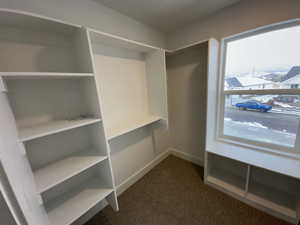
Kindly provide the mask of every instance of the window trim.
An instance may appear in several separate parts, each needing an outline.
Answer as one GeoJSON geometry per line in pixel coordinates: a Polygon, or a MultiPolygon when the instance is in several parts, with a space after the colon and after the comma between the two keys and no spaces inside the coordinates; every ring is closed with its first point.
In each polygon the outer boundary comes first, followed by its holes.
{"type": "Polygon", "coordinates": [[[240,90],[224,90],[225,68],[226,63],[227,45],[229,42],[269,32],[300,25],[300,19],[293,19],[290,20],[261,27],[231,36],[223,38],[221,41],[219,78],[218,79],[218,97],[217,102],[219,103],[217,107],[217,123],[215,136],[217,141],[225,142],[245,147],[251,148],[256,150],[260,150],[292,156],[299,156],[300,152],[300,123],[298,126],[298,130],[296,134],[296,138],[294,147],[283,146],[281,145],[258,141],[248,139],[234,136],[224,135],[224,122],[225,100],[226,95],[256,94],[266,95],[277,94],[287,94],[300,95],[300,89],[274,89],[240,90]]]}

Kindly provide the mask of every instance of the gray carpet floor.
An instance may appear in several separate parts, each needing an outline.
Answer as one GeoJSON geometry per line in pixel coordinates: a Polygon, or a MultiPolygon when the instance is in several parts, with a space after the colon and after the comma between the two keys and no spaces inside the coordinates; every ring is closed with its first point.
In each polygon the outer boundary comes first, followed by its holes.
{"type": "Polygon", "coordinates": [[[119,212],[115,212],[108,206],[84,225],[287,225],[290,224],[273,217],[243,203],[204,184],[203,181],[203,168],[173,156],[169,156],[146,175],[122,194],[119,198],[119,212]]]}

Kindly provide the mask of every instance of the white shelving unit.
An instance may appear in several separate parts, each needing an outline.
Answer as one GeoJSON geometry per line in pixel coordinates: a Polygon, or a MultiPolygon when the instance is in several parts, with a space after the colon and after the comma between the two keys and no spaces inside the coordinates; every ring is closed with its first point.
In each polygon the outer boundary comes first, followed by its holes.
{"type": "Polygon", "coordinates": [[[218,189],[235,197],[244,202],[282,219],[292,223],[297,224],[299,219],[299,208],[300,204],[299,197],[299,193],[300,183],[298,179],[263,169],[247,164],[208,152],[206,152],[205,182],[210,185],[218,189]],[[227,165],[220,169],[220,166],[227,165]]]}
{"type": "Polygon", "coordinates": [[[94,55],[94,60],[97,84],[101,94],[100,96],[103,110],[104,125],[109,140],[113,139],[142,127],[159,122],[167,126],[168,122],[166,70],[165,61],[165,51],[161,49],[105,33],[90,29],[89,31],[91,38],[92,48],[94,55]]]}
{"type": "Polygon", "coordinates": [[[209,153],[208,158],[209,163],[207,169],[207,181],[218,186],[231,191],[236,194],[240,196],[244,196],[245,192],[246,183],[247,169],[247,165],[230,159],[223,158],[209,153]]]}
{"type": "Polygon", "coordinates": [[[151,116],[147,116],[147,117],[139,119],[136,118],[135,120],[130,120],[123,123],[118,126],[113,127],[109,129],[108,130],[108,139],[110,140],[122,135],[128,133],[144,126],[146,126],[161,120],[161,117],[151,116]]]}
{"type": "Polygon", "coordinates": [[[76,119],[72,120],[60,120],[52,121],[45,123],[39,124],[35,126],[31,127],[20,128],[19,131],[19,140],[23,142],[49,135],[73,129],[80,127],[85,126],[96,123],[102,121],[99,119],[76,119]]]}
{"type": "Polygon", "coordinates": [[[0,62],[0,104],[1,124],[0,135],[3,140],[0,145],[1,153],[1,164],[16,198],[16,203],[21,210],[27,223],[33,225],[67,225],[72,223],[90,209],[106,200],[114,209],[118,211],[118,204],[111,163],[108,139],[104,130],[100,105],[94,72],[93,57],[87,28],[44,17],[22,12],[10,10],[0,10],[0,62]]]}
{"type": "Polygon", "coordinates": [[[34,175],[38,191],[41,193],[70,178],[91,167],[99,163],[107,158],[107,156],[101,156],[93,151],[85,151],[84,153],[76,154],[59,161],[51,164],[34,172],[34,175]]]}

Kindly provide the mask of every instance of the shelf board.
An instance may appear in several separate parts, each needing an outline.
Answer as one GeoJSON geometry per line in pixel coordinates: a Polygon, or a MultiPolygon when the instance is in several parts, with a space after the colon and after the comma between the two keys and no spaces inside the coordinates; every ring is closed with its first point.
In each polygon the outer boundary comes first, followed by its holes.
{"type": "Polygon", "coordinates": [[[41,193],[76,175],[108,158],[105,156],[101,156],[93,151],[83,151],[73,155],[64,159],[51,164],[43,168],[39,169],[34,172],[34,175],[37,187],[39,193],[41,193]]]}
{"type": "Polygon", "coordinates": [[[111,127],[108,131],[108,139],[111,140],[117,137],[133,131],[137,129],[148,125],[158,121],[162,119],[159,117],[153,116],[149,116],[142,119],[134,120],[136,121],[127,120],[122,124],[120,124],[116,127],[111,127]]]}
{"type": "Polygon", "coordinates": [[[236,186],[226,182],[222,180],[212,176],[207,176],[207,178],[206,178],[208,182],[224,189],[226,189],[225,190],[242,197],[245,195],[245,191],[236,186]]]}
{"type": "Polygon", "coordinates": [[[152,46],[142,43],[132,40],[118,36],[103,32],[96,30],[90,28],[89,30],[91,38],[92,44],[100,44],[113,47],[126,49],[134,51],[143,52],[151,52],[156,50],[160,50],[160,48],[152,46]]]}
{"type": "Polygon", "coordinates": [[[64,194],[58,198],[50,202],[45,204],[45,205],[51,225],[68,225],[72,223],[106,197],[113,192],[113,189],[105,188],[98,182],[96,177],[94,180],[85,182],[84,184],[71,191],[64,194]]]}
{"type": "Polygon", "coordinates": [[[19,140],[23,142],[42,137],[49,135],[54,134],[65,131],[84,126],[96,123],[101,121],[101,119],[90,118],[88,119],[64,120],[61,120],[53,121],[37,125],[32,127],[20,128],[19,131],[19,140]]]}
{"type": "Polygon", "coordinates": [[[0,76],[2,76],[6,79],[30,79],[53,78],[58,79],[69,78],[79,78],[88,77],[92,77],[95,75],[92,73],[76,73],[58,72],[0,72],[0,76]]]}
{"type": "Polygon", "coordinates": [[[294,218],[295,220],[296,216],[296,211],[287,207],[283,206],[261,197],[251,193],[247,193],[246,198],[247,199],[251,201],[268,209],[270,209],[277,212],[282,214],[288,217],[294,218]]]}

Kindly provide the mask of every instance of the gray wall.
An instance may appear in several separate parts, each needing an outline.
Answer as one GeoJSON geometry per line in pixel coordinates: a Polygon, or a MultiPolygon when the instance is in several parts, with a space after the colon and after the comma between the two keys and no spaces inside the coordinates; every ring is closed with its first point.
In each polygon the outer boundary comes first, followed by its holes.
{"type": "Polygon", "coordinates": [[[113,34],[119,35],[130,39],[147,43],[154,46],[163,47],[165,46],[165,36],[161,33],[131,18],[102,5],[95,0],[1,0],[0,5],[1,8],[9,8],[22,10],[60,19],[70,22],[83,25],[113,34]]]}
{"type": "Polygon", "coordinates": [[[188,48],[173,55],[167,56],[168,93],[170,126],[171,147],[179,151],[189,154],[197,158],[197,161],[204,162],[205,140],[206,118],[207,66],[207,56],[208,44],[207,42],[190,48],[188,48]]]}
{"type": "Polygon", "coordinates": [[[167,38],[168,49],[173,49],[195,42],[208,39],[212,37],[218,39],[262,26],[294,18],[300,18],[300,1],[296,0],[245,0],[226,8],[206,18],[205,20],[196,22],[193,24],[170,34],[167,38]]]}

